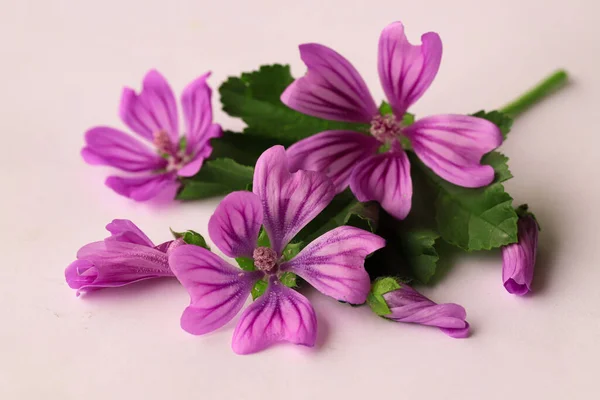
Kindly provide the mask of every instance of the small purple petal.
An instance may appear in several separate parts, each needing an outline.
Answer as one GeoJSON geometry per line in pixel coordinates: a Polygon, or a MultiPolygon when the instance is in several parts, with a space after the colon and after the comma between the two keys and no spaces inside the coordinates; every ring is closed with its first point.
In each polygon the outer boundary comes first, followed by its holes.
{"type": "Polygon", "coordinates": [[[112,240],[131,243],[149,247],[154,247],[153,243],[132,221],[124,219],[114,219],[112,222],[106,225],[106,228],[111,234],[111,236],[104,240],[112,240]]]}
{"type": "Polygon", "coordinates": [[[263,220],[263,212],[261,202],[258,196],[251,192],[243,191],[239,191],[231,193],[224,198],[218,206],[209,221],[208,228],[209,234],[212,240],[219,249],[226,255],[233,258],[240,257],[252,257],[263,220]]]}
{"type": "Polygon", "coordinates": [[[494,180],[494,171],[491,166],[479,164],[482,156],[501,145],[502,141],[502,134],[496,125],[486,120],[476,117],[460,115],[437,115],[421,119],[403,130],[403,132],[410,140],[417,156],[440,177],[454,184],[465,187],[479,187],[489,185],[494,180]]]}
{"type": "Polygon", "coordinates": [[[273,146],[262,154],[257,161],[255,168],[253,183],[253,191],[260,199],[263,205],[264,221],[264,227],[270,239],[272,248],[280,255],[284,248],[297,233],[329,204],[335,194],[334,187],[330,179],[323,174],[310,171],[300,171],[290,174],[285,149],[281,146],[273,146]]]}
{"type": "Polygon", "coordinates": [[[138,96],[132,89],[125,88],[122,96],[120,110],[120,115],[124,123],[137,133],[148,140],[152,141],[159,132],[166,132],[173,146],[178,146],[179,137],[178,130],[178,122],[177,107],[174,94],[166,79],[156,70],[151,70],[146,75],[143,82],[143,89],[138,96]]]}
{"type": "Polygon", "coordinates": [[[258,271],[247,272],[229,264],[213,253],[201,247],[192,245],[182,245],[173,250],[169,257],[169,262],[175,275],[190,294],[191,300],[190,304],[185,310],[181,318],[181,325],[183,329],[190,333],[198,335],[205,334],[221,327],[233,318],[243,306],[255,282],[262,277],[262,272],[258,271]]]}
{"type": "Polygon", "coordinates": [[[350,188],[358,200],[362,202],[374,200],[379,202],[386,211],[398,219],[404,219],[410,211],[412,195],[412,182],[410,174],[410,164],[406,153],[396,143],[391,151],[371,156],[360,163],[354,168],[350,182],[350,188]]]}
{"type": "Polygon", "coordinates": [[[385,240],[378,236],[358,228],[347,226],[341,226],[324,234],[306,246],[296,257],[280,266],[280,271],[290,271],[300,276],[319,291],[338,300],[356,304],[364,304],[370,289],[370,279],[364,268],[365,256],[385,246],[385,240]]]}
{"type": "Polygon", "coordinates": [[[333,50],[325,46],[311,43],[299,46],[301,57],[308,69],[305,76],[294,81],[281,95],[281,101],[289,107],[305,114],[326,119],[340,121],[369,123],[374,116],[378,114],[378,109],[363,79],[353,66],[342,56],[333,50]]]}
{"type": "Polygon", "coordinates": [[[536,258],[539,226],[532,216],[526,216],[519,219],[518,224],[518,242],[504,247],[502,249],[503,266],[502,275],[505,288],[510,294],[523,295],[530,293],[536,258]]]}
{"type": "Polygon", "coordinates": [[[453,303],[441,304],[437,304],[405,284],[401,284],[400,288],[387,293],[383,294],[385,300],[392,313],[384,317],[399,322],[416,323],[440,328],[443,332],[452,337],[457,338],[464,338],[468,336],[469,332],[469,325],[465,320],[466,316],[466,312],[463,307],[453,303]]]}
{"type": "Polygon", "coordinates": [[[165,253],[147,246],[118,240],[105,240],[105,241],[91,243],[81,248],[77,254],[77,260],[67,267],[65,271],[65,277],[70,287],[78,290],[78,295],[82,292],[109,287],[117,287],[148,279],[173,276],[165,253]]]}
{"type": "Polygon", "coordinates": [[[93,165],[108,165],[125,171],[132,172],[150,171],[166,167],[167,162],[151,149],[134,138],[118,130],[107,127],[96,127],[89,130],[85,133],[86,146],[82,150],[81,155],[87,163],[93,165]]]}
{"type": "Polygon", "coordinates": [[[279,282],[275,276],[271,276],[266,292],[247,308],[243,313],[237,325],[233,336],[232,347],[237,354],[247,354],[257,352],[264,349],[273,344],[280,342],[289,342],[311,347],[315,345],[317,329],[317,322],[314,310],[308,300],[304,296],[292,289],[288,288],[279,282]]]}
{"type": "Polygon", "coordinates": [[[220,125],[217,132],[213,129],[212,121],[213,117],[211,101],[212,91],[206,82],[211,73],[207,72],[188,85],[184,90],[181,99],[181,101],[186,129],[186,138],[187,142],[186,153],[195,155],[202,149],[209,139],[215,137],[215,133],[220,135],[220,125]]]}
{"type": "Polygon", "coordinates": [[[337,193],[341,192],[348,186],[351,174],[355,165],[370,155],[375,153],[381,143],[371,136],[351,131],[325,131],[295,143],[287,149],[287,153],[291,171],[304,170],[323,172],[332,179],[337,193]]]}
{"type": "Polygon", "coordinates": [[[166,191],[173,191],[173,195],[179,186],[174,173],[166,173],[164,174],[152,174],[154,175],[128,177],[112,176],[108,177],[105,183],[109,187],[118,193],[137,201],[146,201],[151,199],[166,191]]]}
{"type": "Polygon", "coordinates": [[[401,119],[407,109],[421,97],[431,84],[437,73],[440,65],[442,53],[442,43],[437,33],[430,32],[422,35],[422,45],[417,46],[411,45],[406,37],[402,23],[396,22],[387,26],[383,31],[379,39],[378,68],[381,83],[395,115],[401,119]]]}

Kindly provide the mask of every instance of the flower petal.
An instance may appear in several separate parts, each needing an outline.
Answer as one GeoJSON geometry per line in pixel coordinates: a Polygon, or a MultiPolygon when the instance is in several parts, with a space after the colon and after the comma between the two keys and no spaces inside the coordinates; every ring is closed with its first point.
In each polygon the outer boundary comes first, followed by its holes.
{"type": "Polygon", "coordinates": [[[502,141],[502,136],[498,127],[491,122],[477,117],[458,115],[437,115],[421,119],[403,130],[404,134],[410,139],[414,150],[417,156],[440,177],[456,185],[472,188],[486,186],[494,180],[494,171],[491,166],[479,164],[482,156],[501,145],[502,141]]]}
{"type": "Polygon", "coordinates": [[[324,234],[309,244],[294,258],[280,266],[280,271],[290,271],[300,276],[319,291],[338,300],[360,305],[365,302],[371,286],[369,276],[364,268],[365,256],[385,246],[385,240],[375,234],[350,226],[341,226],[324,234]]]}
{"type": "Polygon", "coordinates": [[[519,295],[524,295],[530,292],[533,277],[536,258],[539,226],[532,216],[527,216],[519,219],[518,224],[518,242],[503,247],[502,252],[503,264],[502,275],[504,286],[509,293],[519,295]]]}
{"type": "Polygon", "coordinates": [[[342,192],[348,185],[353,168],[359,162],[370,155],[376,152],[380,144],[375,138],[358,132],[338,130],[334,131],[325,131],[302,140],[294,144],[287,149],[287,153],[291,171],[304,170],[323,172],[332,179],[337,193],[342,192]]]}
{"type": "Polygon", "coordinates": [[[107,127],[96,127],[89,130],[85,133],[86,146],[82,150],[81,155],[87,163],[93,165],[108,165],[122,170],[131,172],[150,171],[166,167],[167,162],[151,149],[134,138],[118,130],[107,127]]]}
{"type": "Polygon", "coordinates": [[[146,75],[143,82],[143,89],[138,96],[133,89],[125,88],[122,95],[120,110],[120,115],[124,123],[141,136],[151,141],[154,139],[154,135],[161,131],[167,133],[173,145],[178,146],[179,139],[177,107],[174,95],[172,90],[165,78],[157,70],[150,70],[146,75]]]}
{"type": "Polygon", "coordinates": [[[292,289],[288,288],[279,282],[276,277],[272,275],[266,292],[247,308],[243,313],[237,325],[233,336],[232,347],[237,354],[247,354],[257,352],[275,343],[284,341],[311,347],[315,345],[317,329],[317,322],[314,310],[309,301],[304,296],[292,289]]]}
{"type": "Polygon", "coordinates": [[[174,194],[179,185],[174,174],[170,173],[160,174],[137,177],[129,177],[111,176],[107,178],[105,184],[116,192],[122,195],[137,201],[146,201],[155,197],[164,192],[170,191],[174,194]]]}
{"type": "Polygon", "coordinates": [[[372,156],[364,160],[354,168],[350,182],[350,188],[360,202],[377,200],[386,211],[398,219],[404,219],[410,211],[412,195],[412,185],[409,160],[406,154],[398,145],[392,151],[372,156]]]}
{"type": "Polygon", "coordinates": [[[260,199],[263,206],[264,220],[263,224],[271,242],[271,247],[280,255],[287,243],[309,222],[327,206],[335,195],[334,187],[330,179],[323,174],[310,171],[301,171],[290,173],[285,149],[278,145],[266,150],[258,159],[255,168],[253,183],[253,191],[260,199]]]}
{"type": "Polygon", "coordinates": [[[411,45],[405,35],[402,23],[396,22],[387,26],[382,32],[379,42],[378,69],[381,83],[395,115],[401,118],[409,107],[419,99],[432,83],[439,69],[442,53],[442,43],[438,34],[432,32],[424,34],[421,38],[423,44],[417,46],[411,45]]]}
{"type": "Polygon", "coordinates": [[[233,258],[240,257],[252,257],[263,220],[263,212],[261,202],[258,196],[251,192],[243,191],[239,191],[231,193],[224,198],[218,206],[209,221],[208,228],[209,234],[212,240],[219,249],[226,255],[233,258]]]}
{"type": "MultiPolygon", "coordinates": [[[[206,82],[211,73],[207,72],[188,85],[184,90],[182,94],[181,100],[186,130],[186,149],[187,153],[195,155],[207,142],[211,137],[211,133],[214,137],[215,131],[210,128],[214,127],[212,123],[213,117],[211,99],[212,91],[206,82]]],[[[216,124],[219,128],[218,132],[220,137],[220,126],[216,124]]]]}
{"type": "Polygon", "coordinates": [[[392,313],[384,317],[400,322],[414,323],[437,327],[449,336],[456,338],[464,338],[468,336],[469,332],[469,324],[465,321],[466,317],[466,311],[462,306],[453,303],[437,304],[407,285],[403,283],[400,288],[384,294],[383,297],[392,313]]]}
{"type": "Polygon", "coordinates": [[[191,300],[190,304],[183,313],[181,319],[181,325],[183,329],[190,333],[198,335],[210,332],[224,325],[236,315],[245,303],[255,282],[262,276],[262,272],[257,271],[247,272],[229,264],[213,253],[201,247],[192,245],[182,245],[173,250],[169,257],[169,263],[175,275],[190,294],[191,300]]]}
{"type": "Polygon", "coordinates": [[[154,247],[154,243],[131,221],[126,219],[114,219],[112,222],[106,225],[106,229],[111,233],[111,236],[104,240],[112,240],[131,243],[149,247],[154,247]]]}
{"type": "Polygon", "coordinates": [[[304,77],[296,80],[281,94],[281,101],[289,107],[302,113],[321,118],[339,121],[370,123],[373,117],[378,114],[378,109],[365,83],[360,75],[348,60],[333,50],[323,45],[311,43],[299,46],[301,57],[308,69],[304,77]]]}

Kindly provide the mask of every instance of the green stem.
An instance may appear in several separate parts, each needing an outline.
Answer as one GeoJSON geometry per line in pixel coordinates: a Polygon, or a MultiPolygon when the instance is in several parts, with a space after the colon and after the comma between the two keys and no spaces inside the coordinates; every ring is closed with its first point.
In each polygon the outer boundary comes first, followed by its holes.
{"type": "Polygon", "coordinates": [[[564,70],[557,70],[518,98],[501,108],[500,111],[513,118],[521,114],[540,101],[544,98],[566,85],[568,81],[568,73],[564,70]]]}

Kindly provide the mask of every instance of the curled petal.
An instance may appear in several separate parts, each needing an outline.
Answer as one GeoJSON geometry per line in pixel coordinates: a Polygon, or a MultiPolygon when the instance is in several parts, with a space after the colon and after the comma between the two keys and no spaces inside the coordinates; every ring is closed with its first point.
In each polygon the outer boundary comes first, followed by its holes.
{"type": "Polygon", "coordinates": [[[262,277],[262,272],[257,271],[247,272],[231,265],[210,251],[198,246],[190,245],[182,245],[173,250],[169,257],[169,262],[175,275],[190,294],[191,301],[189,306],[185,309],[181,318],[181,325],[183,329],[190,333],[198,335],[205,334],[221,327],[233,318],[243,306],[255,282],[262,277]]]}
{"type": "Polygon", "coordinates": [[[146,75],[143,82],[143,88],[140,94],[136,94],[134,90],[125,87],[122,96],[120,110],[120,115],[124,123],[137,133],[148,140],[152,141],[159,132],[165,132],[170,140],[173,146],[178,146],[178,122],[177,107],[174,95],[172,90],[165,78],[157,70],[151,70],[146,75]]]}
{"type": "Polygon", "coordinates": [[[423,44],[417,46],[410,44],[406,37],[402,23],[396,22],[387,26],[380,35],[378,57],[378,69],[381,83],[395,115],[401,119],[410,105],[414,103],[421,97],[431,84],[437,73],[440,65],[442,53],[442,44],[438,34],[432,32],[424,34],[421,39],[423,44]]]}
{"type": "Polygon", "coordinates": [[[281,265],[280,270],[293,272],[300,276],[319,291],[338,300],[356,304],[364,303],[370,290],[370,279],[364,268],[365,256],[385,246],[385,240],[378,236],[358,228],[347,226],[341,226],[324,234],[306,246],[296,257],[281,265]]]}
{"type": "Polygon", "coordinates": [[[276,277],[272,276],[269,281],[268,287],[264,294],[248,307],[243,313],[236,327],[233,337],[232,348],[237,354],[247,354],[257,352],[275,343],[282,342],[289,342],[311,347],[315,344],[317,329],[317,322],[314,310],[308,300],[304,296],[292,289],[288,288],[279,282],[276,277]]]}
{"type": "Polygon", "coordinates": [[[122,195],[137,201],[147,201],[157,196],[162,193],[168,192],[172,192],[173,198],[179,185],[173,172],[164,174],[152,174],[152,175],[128,177],[112,176],[108,177],[105,184],[116,192],[122,195]]]}
{"type": "Polygon", "coordinates": [[[166,160],[162,158],[148,147],[132,137],[118,130],[107,127],[96,127],[89,130],[85,133],[86,146],[82,150],[81,155],[87,163],[93,165],[108,165],[126,171],[132,172],[149,171],[164,168],[167,164],[166,160]]]}
{"type": "Polygon", "coordinates": [[[440,177],[454,184],[465,187],[479,187],[489,185],[494,180],[494,170],[490,165],[480,165],[481,157],[496,148],[502,143],[502,134],[496,125],[486,120],[477,117],[458,115],[438,115],[421,119],[404,129],[404,133],[411,141],[414,151],[419,158],[440,177]]]}
{"type": "Polygon", "coordinates": [[[504,247],[502,249],[503,267],[502,274],[504,285],[507,291],[512,294],[521,295],[527,294],[531,289],[536,258],[539,226],[532,216],[527,216],[519,219],[518,224],[518,242],[504,247]]]}
{"type": "Polygon", "coordinates": [[[149,247],[154,247],[153,243],[132,221],[124,219],[114,219],[111,223],[107,224],[106,228],[111,234],[111,236],[104,240],[113,240],[131,243],[149,247]]]}
{"type": "Polygon", "coordinates": [[[287,243],[309,222],[327,206],[335,195],[334,185],[324,174],[310,171],[298,171],[294,173],[290,173],[285,150],[282,146],[273,146],[262,154],[257,161],[254,174],[253,185],[253,191],[260,199],[262,203],[264,216],[264,227],[270,239],[272,248],[280,255],[287,243]]]}
{"type": "Polygon", "coordinates": [[[78,289],[78,293],[106,287],[117,287],[148,279],[162,277],[172,277],[173,273],[169,267],[167,257],[165,253],[151,247],[123,241],[113,240],[91,243],[81,248],[77,254],[77,260],[67,267],[65,271],[65,278],[71,288],[78,289]]]}
{"type": "Polygon", "coordinates": [[[398,146],[389,152],[371,156],[360,163],[354,168],[350,181],[350,188],[360,202],[375,200],[379,202],[383,208],[397,219],[404,219],[410,211],[412,195],[412,182],[410,174],[410,162],[405,152],[398,146]]]}
{"type": "Polygon", "coordinates": [[[378,109],[363,79],[353,66],[342,56],[333,50],[323,45],[311,43],[299,46],[301,57],[308,69],[305,76],[294,81],[281,95],[281,101],[289,107],[305,114],[326,119],[340,121],[369,123],[374,116],[378,114],[378,109]]]}
{"type": "Polygon", "coordinates": [[[469,325],[465,320],[466,316],[466,312],[463,307],[453,303],[441,304],[437,304],[405,284],[402,284],[400,288],[384,294],[383,296],[392,313],[384,317],[400,322],[416,323],[440,328],[443,332],[452,337],[457,338],[464,338],[468,336],[469,330],[469,325]]]}
{"type": "Polygon", "coordinates": [[[224,198],[215,211],[209,222],[208,227],[209,235],[217,247],[226,255],[233,258],[240,257],[252,257],[263,220],[263,212],[261,202],[258,196],[253,193],[245,191],[232,192],[224,198]]]}
{"type": "Polygon", "coordinates": [[[220,126],[212,123],[213,117],[211,101],[212,91],[208,85],[207,80],[211,73],[207,72],[188,85],[184,90],[182,94],[181,100],[186,130],[186,153],[193,155],[198,154],[211,138],[222,136],[220,126]]]}
{"type": "Polygon", "coordinates": [[[332,179],[337,194],[343,191],[348,186],[351,174],[355,165],[370,155],[376,152],[380,144],[374,137],[357,132],[356,131],[325,131],[302,140],[294,144],[287,149],[287,153],[291,171],[304,170],[322,172],[332,179]]]}

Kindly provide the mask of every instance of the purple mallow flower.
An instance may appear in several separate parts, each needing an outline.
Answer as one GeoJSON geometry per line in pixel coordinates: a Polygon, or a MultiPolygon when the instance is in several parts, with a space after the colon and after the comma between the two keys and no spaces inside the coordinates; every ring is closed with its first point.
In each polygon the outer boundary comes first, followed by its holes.
{"type": "Polygon", "coordinates": [[[435,78],[441,61],[442,43],[437,33],[424,33],[421,46],[411,45],[406,38],[403,25],[396,21],[383,30],[379,42],[378,69],[381,83],[393,113],[382,116],[364,81],[350,62],[333,50],[320,44],[304,44],[300,46],[301,57],[309,69],[305,76],[293,82],[283,93],[280,99],[289,107],[306,114],[331,120],[370,124],[370,136],[359,132],[341,130],[325,131],[296,143],[287,150],[292,170],[301,169],[326,172],[333,180],[338,193],[349,185],[359,201],[377,200],[386,211],[400,219],[405,218],[411,209],[412,187],[409,160],[400,142],[402,138],[408,139],[414,151],[421,161],[441,177],[454,184],[466,187],[480,187],[491,183],[495,173],[491,166],[480,164],[481,157],[502,143],[501,133],[493,123],[476,117],[450,114],[425,117],[406,127],[402,122],[407,109],[421,97],[435,78]],[[387,150],[381,154],[377,152],[383,145],[387,150]]]}
{"type": "Polygon", "coordinates": [[[140,141],[119,130],[103,126],[91,128],[85,135],[86,146],[82,149],[82,156],[87,163],[95,165],[108,165],[127,172],[140,174],[131,176],[109,176],[105,184],[118,193],[138,201],[145,201],[165,192],[174,193],[179,186],[178,177],[187,177],[195,175],[201,167],[203,162],[211,153],[210,139],[222,136],[221,126],[212,122],[211,90],[206,81],[211,73],[206,73],[188,85],[183,92],[181,102],[185,125],[185,136],[180,137],[177,105],[173,91],[163,76],[154,69],[145,75],[142,93],[136,94],[133,89],[125,88],[122,95],[120,109],[120,117],[129,128],[144,140],[140,141]]]}
{"type": "Polygon", "coordinates": [[[519,218],[518,223],[518,242],[502,247],[502,254],[503,262],[502,277],[504,286],[509,293],[519,295],[524,295],[530,292],[536,258],[539,227],[534,217],[530,214],[526,213],[519,218]]]}
{"type": "Polygon", "coordinates": [[[469,325],[466,321],[466,310],[461,306],[453,303],[437,304],[404,283],[398,281],[394,278],[387,277],[377,280],[373,285],[372,291],[369,297],[369,303],[374,311],[383,317],[399,322],[414,323],[436,327],[448,335],[455,338],[464,338],[469,336],[469,325]]]}
{"type": "Polygon", "coordinates": [[[242,313],[233,336],[232,349],[239,354],[256,352],[274,343],[285,341],[313,347],[316,339],[317,322],[313,308],[304,296],[283,284],[280,279],[283,273],[296,273],[318,290],[338,300],[358,304],[365,301],[370,288],[370,279],[364,268],[365,257],[385,244],[382,238],[358,228],[342,226],[324,234],[310,243],[288,262],[282,256],[284,248],[300,230],[327,206],[335,194],[333,183],[324,175],[316,172],[302,171],[290,173],[284,147],[276,146],[264,152],[256,163],[252,192],[239,191],[229,194],[219,205],[208,223],[209,234],[216,246],[227,256],[253,259],[255,270],[245,271],[232,265],[206,249],[197,246],[183,245],[172,252],[169,261],[174,273],[190,294],[191,302],[181,317],[181,328],[193,334],[202,334],[215,330],[230,321],[242,308],[256,282],[262,279],[267,282],[266,291],[242,313]],[[260,246],[256,243],[262,225],[270,240],[270,246],[260,246]]]}
{"type": "Polygon", "coordinates": [[[70,287],[77,290],[77,294],[107,287],[117,287],[144,280],[154,278],[175,276],[168,265],[168,251],[180,245],[179,241],[171,241],[155,246],[149,238],[131,221],[115,219],[105,227],[112,234],[103,241],[95,242],[83,246],[77,253],[77,260],[70,264],[65,271],[65,278],[70,287]]]}

